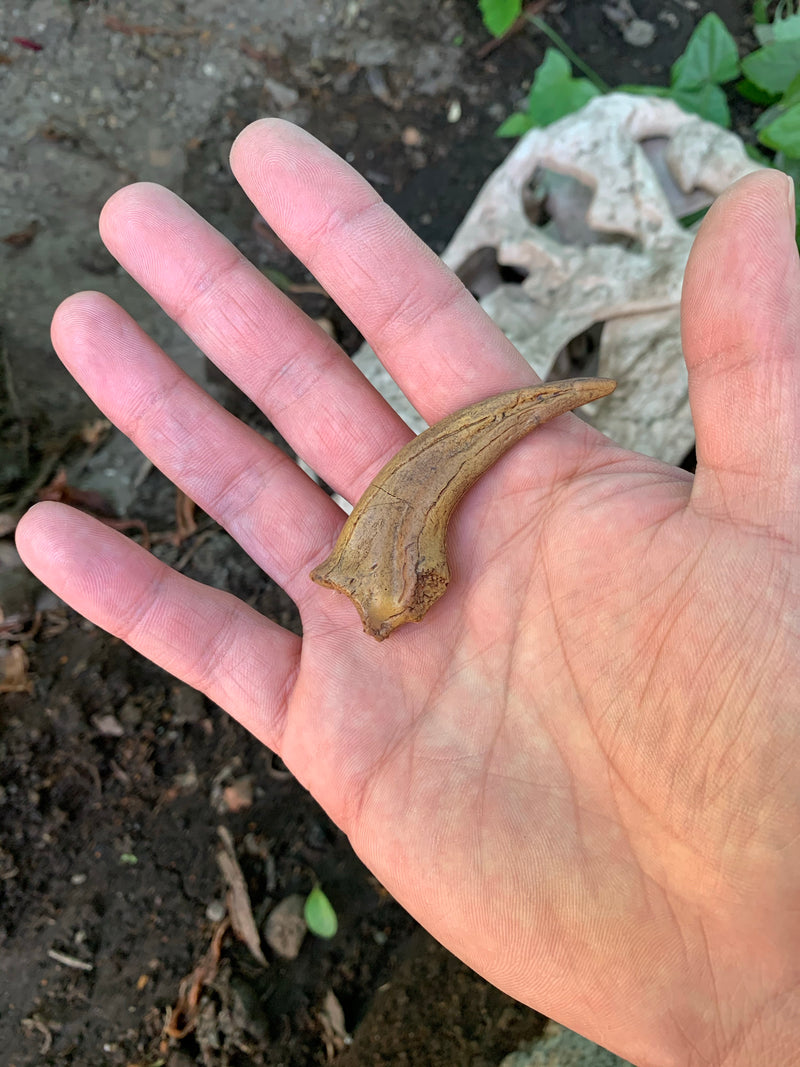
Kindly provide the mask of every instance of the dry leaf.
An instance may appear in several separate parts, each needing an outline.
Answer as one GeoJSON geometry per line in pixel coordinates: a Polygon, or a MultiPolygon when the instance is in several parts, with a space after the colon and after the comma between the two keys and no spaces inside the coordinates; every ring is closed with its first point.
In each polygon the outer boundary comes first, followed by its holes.
{"type": "Polygon", "coordinates": [[[9,234],[2,237],[2,242],[16,249],[20,250],[30,245],[39,231],[40,227],[39,222],[34,220],[26,227],[18,231],[9,234]]]}
{"type": "Polygon", "coordinates": [[[232,838],[226,827],[220,826],[217,831],[223,847],[217,853],[217,863],[228,886],[227,903],[232,928],[237,938],[245,943],[255,959],[264,966],[269,966],[261,948],[259,933],[253,916],[251,903],[245,880],[237,859],[232,838]]]}
{"type": "Polygon", "coordinates": [[[111,428],[111,424],[109,420],[101,418],[81,426],[79,433],[80,440],[84,443],[94,448],[106,437],[111,428]]]}
{"type": "Polygon", "coordinates": [[[175,506],[177,534],[177,544],[180,544],[197,531],[197,523],[195,517],[196,504],[181,489],[177,489],[175,506]]]}
{"type": "Polygon", "coordinates": [[[337,1054],[350,1044],[352,1039],[346,1029],[343,1009],[332,990],[328,990],[318,1015],[322,1028],[323,1038],[326,1049],[326,1056],[329,1062],[334,1060],[337,1054]]]}
{"type": "Polygon", "coordinates": [[[16,644],[0,648],[0,693],[33,693],[33,684],[28,675],[28,658],[21,644],[16,644]]]}
{"type": "Polygon", "coordinates": [[[209,949],[193,971],[181,981],[177,1000],[164,1027],[165,1036],[177,1039],[185,1037],[195,1026],[198,1014],[200,995],[204,987],[212,982],[216,976],[219,962],[222,940],[230,921],[226,918],[215,928],[209,949]]]}
{"type": "Polygon", "coordinates": [[[39,490],[37,495],[39,500],[60,502],[87,512],[101,518],[115,517],[110,501],[97,491],[81,489],[68,484],[67,476],[65,468],[60,468],[48,485],[39,490]]]}
{"type": "Polygon", "coordinates": [[[92,490],[85,490],[69,485],[65,469],[60,468],[49,484],[38,491],[37,496],[39,500],[44,500],[60,502],[91,514],[105,525],[120,531],[135,529],[141,533],[143,546],[149,549],[150,537],[146,524],[141,520],[115,517],[110,502],[99,492],[92,490]]]}
{"type": "Polygon", "coordinates": [[[254,789],[252,776],[245,776],[236,779],[223,789],[222,795],[225,808],[230,812],[236,813],[252,806],[254,797],[254,789]]]}
{"type": "Polygon", "coordinates": [[[15,512],[5,511],[7,512],[0,512],[0,538],[5,537],[14,532],[19,521],[20,515],[15,512]]]}

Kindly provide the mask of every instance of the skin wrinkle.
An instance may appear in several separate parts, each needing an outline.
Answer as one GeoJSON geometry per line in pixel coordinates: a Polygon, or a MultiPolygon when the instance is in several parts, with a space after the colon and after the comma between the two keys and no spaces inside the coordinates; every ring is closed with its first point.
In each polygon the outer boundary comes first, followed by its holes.
{"type": "MultiPolygon", "coordinates": [[[[706,929],[702,921],[698,921],[698,925],[704,950],[706,970],[710,977],[713,1000],[716,1009],[715,1014],[718,1023],[714,1028],[717,1032],[720,1028],[722,1020],[726,1014],[724,1002],[719,993],[715,969],[706,929]]],[[[717,1057],[719,1057],[720,1041],[720,1036],[715,1032],[714,1043],[717,1057]]]]}
{"type": "MultiPolygon", "coordinates": [[[[203,271],[187,278],[187,293],[183,296],[176,296],[164,309],[183,331],[192,337],[193,322],[214,322],[219,318],[226,328],[234,331],[234,341],[238,337],[239,331],[236,319],[229,316],[228,301],[234,300],[234,294],[242,288],[232,285],[230,281],[240,275],[249,276],[253,268],[243,255],[228,245],[221,253],[222,263],[215,259],[213,267],[205,265],[203,271]]],[[[217,339],[229,342],[225,331],[213,330],[217,339]]],[[[265,279],[265,291],[268,284],[265,279]]]]}
{"type": "MultiPolygon", "coordinates": [[[[254,515],[263,515],[272,496],[270,486],[280,466],[277,456],[270,456],[265,453],[255,464],[240,467],[230,478],[218,480],[215,491],[206,496],[208,507],[204,509],[222,524],[224,519],[224,527],[237,541],[242,540],[249,542],[251,538],[245,535],[253,528],[254,515]]],[[[257,519],[255,525],[260,525],[257,519]]]]}
{"type": "MultiPolygon", "coordinates": [[[[551,565],[543,542],[540,558],[540,571],[541,579],[546,595],[543,599],[544,603],[550,604],[550,615],[553,625],[553,630],[559,646],[565,650],[569,645],[565,643],[563,625],[558,612],[558,602],[554,595],[551,573],[551,565]]],[[[582,694],[582,688],[579,684],[573,665],[569,657],[564,655],[564,668],[576,694],[582,694]]]]}
{"type": "MultiPolygon", "coordinates": [[[[260,462],[260,477],[271,479],[282,472],[284,466],[279,452],[268,445],[253,431],[246,430],[176,367],[159,351],[166,374],[161,371],[158,389],[145,388],[139,401],[128,395],[123,405],[121,396],[114,397],[121,410],[105,406],[106,413],[117,420],[134,443],[146,454],[153,454],[159,441],[166,440],[176,445],[169,476],[184,489],[191,498],[205,500],[204,509],[228,528],[224,509],[228,500],[234,506],[235,496],[232,491],[242,479],[254,479],[253,466],[260,462]],[[207,423],[213,426],[212,439],[223,436],[223,428],[232,427],[243,441],[247,441],[251,452],[258,447],[258,459],[252,454],[247,462],[231,475],[222,477],[217,458],[184,446],[188,440],[209,436],[207,423]],[[201,408],[202,413],[184,424],[177,417],[191,410],[191,404],[175,401],[186,392],[201,408]],[[212,473],[214,481],[210,483],[206,471],[192,467],[199,458],[212,473]],[[168,432],[175,426],[181,426],[181,435],[168,432]],[[217,484],[217,494],[208,495],[213,482],[217,484]]],[[[252,552],[253,540],[239,521],[254,499],[253,494],[234,509],[233,530],[242,536],[246,547],[252,552]]],[[[277,569],[274,553],[267,569],[280,581],[287,568],[281,564],[277,569]]],[[[306,481],[306,476],[297,471],[295,476],[306,481]]]]}
{"type": "MultiPolygon", "coordinates": [[[[169,579],[169,574],[160,568],[149,567],[147,591],[150,595],[132,600],[126,605],[127,609],[119,618],[117,626],[114,631],[115,636],[132,643],[136,642],[137,634],[145,632],[150,629],[144,625],[145,621],[150,618],[161,604],[162,600],[160,595],[169,579]]],[[[115,569],[119,566],[118,560],[115,569]]]]}
{"type": "MultiPolygon", "coordinates": [[[[330,248],[335,248],[351,273],[350,280],[353,287],[371,287],[375,290],[377,296],[381,291],[381,276],[378,270],[372,271],[360,260],[355,262],[348,252],[352,232],[369,220],[372,215],[377,215],[379,220],[386,216],[394,220],[394,215],[385,203],[378,199],[374,198],[350,212],[344,212],[337,206],[327,207],[319,222],[307,225],[303,238],[305,248],[304,261],[311,274],[317,277],[321,249],[326,259],[330,248]]],[[[365,244],[372,249],[375,244],[375,230],[363,225],[365,232],[365,244]],[[369,240],[370,232],[373,239],[369,240]]]]}
{"type": "MultiPolygon", "coordinates": [[[[207,650],[200,649],[194,663],[188,669],[192,687],[204,692],[209,688],[217,671],[220,662],[239,660],[240,656],[237,652],[237,643],[240,637],[240,627],[235,602],[226,604],[220,614],[213,656],[207,655],[207,650]]],[[[234,687],[244,693],[247,689],[242,682],[239,671],[234,670],[227,674],[234,687]]]]}
{"type": "Polygon", "coordinates": [[[275,509],[274,483],[308,482],[308,478],[273,446],[265,442],[255,432],[244,427],[174,366],[164,363],[170,378],[161,377],[159,390],[146,392],[144,399],[129,406],[122,417],[111,411],[137,446],[146,453],[153,454],[158,441],[166,439],[176,444],[169,475],[193,499],[203,499],[205,510],[238,539],[262,567],[281,583],[286,585],[286,575],[304,567],[317,552],[319,541],[325,536],[311,517],[308,521],[315,535],[306,556],[298,556],[297,551],[302,542],[295,534],[287,538],[288,555],[283,559],[276,554],[274,539],[269,553],[260,538],[251,535],[251,524],[245,521],[257,501],[264,501],[258,512],[266,514],[275,509]],[[186,441],[197,439],[221,439],[229,426],[247,447],[237,452],[237,468],[224,476],[217,454],[185,447],[186,441]],[[178,423],[175,416],[192,408],[189,404],[176,401],[185,392],[201,405],[202,414],[194,417],[196,425],[178,423]],[[181,426],[181,436],[172,435],[167,431],[176,424],[181,426]],[[199,458],[202,468],[194,466],[199,458]]]}
{"type": "MultiPolygon", "coordinates": [[[[638,685],[639,693],[638,699],[641,706],[649,700],[649,692],[655,685],[656,674],[662,671],[662,660],[670,637],[681,621],[684,613],[688,611],[691,605],[691,596],[686,598],[685,591],[687,583],[699,567],[699,552],[690,564],[688,573],[682,577],[679,584],[670,597],[661,607],[660,611],[654,616],[649,635],[645,634],[641,644],[655,647],[648,672],[638,685]],[[679,598],[687,601],[683,609],[678,605],[679,598]],[[665,630],[664,623],[672,615],[667,624],[665,630]]],[[[685,560],[676,565],[676,571],[683,568],[685,560]]]]}
{"type": "MultiPolygon", "coordinates": [[[[328,397],[333,403],[324,407],[314,404],[314,419],[305,426],[315,428],[319,442],[317,449],[311,450],[308,432],[301,443],[293,427],[298,421],[289,417],[291,404],[282,404],[269,392],[278,379],[270,375],[262,380],[270,361],[265,355],[266,339],[275,338],[275,350],[280,349],[285,361],[287,341],[294,341],[294,348],[289,349],[289,360],[297,360],[294,390],[300,386],[305,393],[317,379],[304,353],[322,347],[328,353],[322,373],[334,372],[336,358],[351,371],[347,377],[358,380],[361,406],[368,400],[373,410],[371,419],[362,425],[371,425],[372,435],[361,434],[358,464],[363,465],[372,461],[370,446],[377,426],[391,428],[396,447],[389,445],[387,455],[401,446],[407,436],[407,429],[393,412],[387,412],[380,397],[328,336],[240,255],[232,256],[228,244],[215,234],[214,249],[230,257],[224,268],[193,275],[195,291],[173,307],[175,315],[180,317],[180,325],[270,418],[290,444],[335,488],[341,491],[353,468],[346,455],[341,458],[342,475],[331,471],[326,434],[330,436],[329,426],[341,421],[335,409],[341,389],[328,397]],[[237,373],[228,354],[234,346],[252,354],[251,375],[246,381],[237,373]],[[232,302],[242,309],[242,323],[229,312],[232,302]],[[289,330],[280,321],[292,317],[289,330]],[[234,286],[233,281],[240,276],[243,284],[234,286]],[[216,318],[222,318],[222,326],[215,325],[216,318]],[[252,289],[252,297],[242,300],[252,289]]],[[[173,306],[166,293],[158,292],[159,301],[169,313],[173,306]]]]}
{"type": "MultiPolygon", "coordinates": [[[[358,313],[362,332],[418,408],[429,421],[476,399],[465,385],[481,383],[482,395],[532,382],[529,367],[474,301],[465,301],[463,315],[470,328],[463,333],[469,340],[468,350],[463,349],[460,330],[456,337],[449,328],[438,340],[423,334],[414,338],[416,351],[436,346],[440,373],[428,381],[419,381],[419,370],[425,371],[425,362],[413,365],[417,387],[409,392],[403,373],[406,363],[399,349],[390,352],[376,340],[375,325],[392,319],[395,305],[382,301],[381,296],[392,292],[392,281],[401,274],[393,266],[400,255],[407,256],[413,245],[421,287],[430,278],[429,296],[436,300],[436,290],[442,283],[443,269],[433,253],[406,229],[386,205],[379,207],[388,222],[381,228],[357,228],[349,224],[337,233],[333,224],[322,224],[330,247],[319,241],[320,223],[309,218],[309,188],[295,186],[295,215],[302,215],[302,227],[297,220],[281,216],[289,205],[273,201],[258,205],[281,237],[292,245],[346,313],[358,313]],[[479,371],[474,365],[475,356],[489,343],[503,352],[504,359],[498,369],[514,367],[513,380],[479,371]],[[447,345],[460,355],[456,367],[444,370],[447,345]],[[354,307],[354,294],[361,290],[371,292],[370,302],[354,307]],[[330,256],[335,255],[336,270],[330,256]],[[357,256],[350,250],[357,247],[357,256]]],[[[265,200],[258,187],[264,187],[264,177],[257,182],[251,176],[241,173],[243,184],[257,202],[265,200]]],[[[326,178],[332,157],[320,151],[324,163],[314,168],[318,182],[326,178]]],[[[357,220],[364,210],[359,203],[359,210],[346,213],[348,220],[357,220]]],[[[371,193],[367,208],[375,206],[375,194],[371,193]]],[[[403,288],[409,277],[403,273],[403,288]]],[[[326,219],[331,206],[325,205],[326,219]]],[[[234,151],[234,170],[238,170],[234,151]]],[[[449,272],[447,286],[452,284],[449,272]]]]}
{"type": "Polygon", "coordinates": [[[408,285],[401,301],[394,304],[392,317],[387,320],[380,332],[375,334],[376,351],[386,348],[396,351],[412,347],[410,340],[441,322],[445,322],[460,305],[474,302],[474,298],[453,275],[451,284],[436,291],[433,300],[425,278],[416,278],[408,285]]]}
{"type": "MultiPolygon", "coordinates": [[[[737,528],[693,510],[684,510],[690,477],[567,429],[541,450],[551,468],[530,469],[526,451],[461,512],[454,558],[454,597],[379,652],[364,647],[356,619],[321,591],[303,604],[305,650],[282,755],[335,818],[346,807],[349,784],[374,786],[373,801],[348,828],[400,900],[449,945],[462,948],[514,994],[595,1038],[612,1031],[619,1052],[643,1067],[682,1067],[714,1054],[711,989],[701,952],[690,966],[696,920],[703,920],[715,959],[717,988],[732,1018],[747,1019],[753,1001],[736,985],[743,966],[764,1019],[726,1066],[798,1062],[797,1041],[775,1041],[781,1025],[797,1039],[799,1018],[778,997],[797,970],[793,856],[787,852],[780,875],[764,886],[763,874],[780,868],[770,845],[800,834],[791,801],[796,632],[765,659],[770,634],[750,622],[748,654],[765,679],[750,721],[762,731],[741,737],[739,752],[761,738],[757,761],[704,834],[694,836],[693,786],[716,786],[703,767],[716,757],[684,743],[707,724],[692,702],[700,693],[692,664],[712,643],[719,650],[719,631],[739,632],[743,589],[768,577],[777,587],[798,551],[793,539],[750,535],[747,526],[792,511],[792,464],[770,459],[775,429],[783,427],[782,448],[797,461],[797,410],[773,412],[764,425],[765,405],[792,401],[786,331],[762,321],[771,307],[799,322],[797,257],[788,269],[774,222],[753,233],[769,303],[740,283],[738,233],[725,240],[726,201],[710,212],[691,255],[717,271],[686,278],[686,321],[704,304],[706,348],[688,331],[687,361],[730,343],[732,304],[743,328],[784,346],[776,362],[754,347],[749,375],[736,374],[732,394],[720,363],[715,378],[691,383],[698,434],[735,470],[748,453],[765,458],[763,481],[721,477],[729,513],[743,512],[737,528]],[[601,860],[617,843],[597,824],[598,856],[587,855],[571,837],[572,803],[513,788],[503,795],[495,777],[482,809],[498,823],[493,856],[483,833],[484,864],[496,872],[491,886],[468,863],[474,859],[471,778],[480,733],[503,723],[510,772],[549,784],[545,732],[526,731],[521,707],[543,717],[547,700],[559,707],[547,724],[561,738],[581,795],[591,796],[580,812],[581,839],[592,838],[592,806],[619,820],[619,854],[632,839],[644,865],[644,896],[623,862],[606,869],[601,860]],[[555,609],[528,553],[543,531],[534,524],[530,541],[509,539],[513,516],[470,533],[483,502],[538,509],[534,488],[571,465],[560,454],[590,447],[604,458],[603,473],[573,472],[587,493],[562,494],[563,517],[546,517],[548,577],[555,609]],[[709,544],[694,605],[666,643],[683,658],[639,707],[637,684],[647,674],[648,638],[668,630],[647,622],[678,587],[699,544],[709,544]],[[397,726],[419,713],[425,722],[408,734],[394,761],[370,771],[397,726]],[[590,727],[615,747],[617,767],[634,789],[626,793],[600,752],[590,727]],[[493,659],[511,670],[514,695],[492,691],[493,659]],[[485,634],[520,642],[509,661],[493,653],[485,634]],[[503,608],[490,611],[492,583],[499,603],[511,591],[517,614],[506,623],[503,608]],[[481,650],[454,680],[445,669],[474,648],[481,650]],[[496,536],[508,543],[499,567],[489,560],[496,536]],[[638,908],[616,916],[613,902],[630,896],[638,908]],[[752,812],[747,825],[734,826],[739,804],[752,812]],[[757,975],[740,942],[765,963],[757,975]],[[584,689],[570,689],[564,657],[584,689]],[[659,569],[675,575],[656,594],[659,569]],[[736,852],[736,832],[755,842],[736,852]],[[514,566],[528,579],[511,585],[514,566]],[[510,494],[529,482],[532,496],[510,494]],[[593,609],[600,614],[594,635],[589,629],[593,609]],[[762,869],[751,867],[760,845],[762,869]],[[564,627],[554,634],[553,612],[564,627]]],[[[382,352],[389,365],[394,359],[427,404],[453,409],[481,377],[481,392],[509,389],[523,370],[476,309],[455,308],[453,323],[435,322],[403,352],[382,352]]],[[[349,247],[314,250],[331,283],[374,323],[424,274],[433,289],[450,285],[428,256],[416,260],[416,240],[375,216],[348,236],[349,247]],[[365,240],[364,273],[349,270],[365,240]],[[385,267],[378,293],[364,279],[385,267]]],[[[330,153],[309,166],[290,162],[316,152],[309,137],[275,122],[238,145],[255,162],[272,155],[285,168],[263,168],[275,188],[249,190],[254,201],[278,201],[302,246],[305,219],[373,196],[330,153]]],[[[225,661],[207,681],[252,730],[280,698],[300,645],[240,606],[242,662],[225,661]]],[[[139,637],[145,651],[172,662],[183,641],[187,660],[203,645],[211,650],[222,611],[215,594],[177,581],[164,584],[162,612],[139,637]]],[[[252,517],[257,536],[288,552],[290,530],[305,548],[341,522],[326,496],[288,475],[273,486],[285,499],[271,514],[252,517]]],[[[57,544],[85,525],[36,509],[19,527],[20,551],[63,591],[71,579],[59,573],[57,544]]],[[[125,589],[84,585],[77,604],[101,623],[115,619],[119,597],[134,598],[147,586],[148,570],[119,546],[119,562],[130,562],[125,589]]],[[[101,400],[119,389],[132,360],[114,361],[113,323],[106,315],[106,341],[98,320],[90,375],[101,400]]],[[[203,470],[242,449],[244,439],[226,423],[199,420],[203,440],[185,443],[203,470]]],[[[152,232],[145,255],[152,284],[180,283],[188,265],[152,232]]],[[[322,402],[343,413],[337,397],[350,393],[371,426],[370,403],[342,364],[322,402]]],[[[765,173],[729,195],[741,205],[773,195],[777,177],[765,173]]],[[[73,554],[71,568],[92,569],[92,546],[121,544],[94,527],[73,554]]],[[[182,417],[156,444],[162,467],[192,421],[182,417]]],[[[229,353],[242,377],[259,371],[258,350],[229,353]]],[[[205,235],[189,220],[182,239],[193,233],[202,260],[215,259],[205,235]]],[[[780,595],[765,589],[764,624],[779,610],[780,595]]],[[[142,373],[158,382],[158,361],[146,353],[142,373]]],[[[379,423],[373,448],[385,448],[390,423],[379,423]]],[[[119,240],[134,245],[142,235],[128,224],[119,240]]],[[[303,419],[300,405],[289,404],[287,421],[303,419]]],[[[197,405],[178,390],[173,403],[197,405]]],[[[703,670],[711,677],[715,659],[708,653],[703,670]]],[[[339,451],[332,419],[331,453],[339,451]]]]}
{"type": "MultiPolygon", "coordinates": [[[[614,803],[619,812],[628,811],[630,806],[623,806],[619,798],[627,796],[631,802],[633,808],[645,813],[649,822],[639,835],[642,839],[646,839],[647,849],[639,847],[632,836],[627,837],[633,854],[639,857],[639,863],[642,873],[666,893],[675,894],[674,886],[668,887],[656,879],[649,869],[653,864],[648,862],[648,849],[652,849],[652,841],[655,829],[659,836],[675,841],[696,860],[699,869],[704,868],[707,862],[707,856],[699,851],[691,834],[684,839],[679,838],[664,818],[660,810],[657,810],[640,795],[640,790],[634,790],[614,764],[609,760],[610,781],[614,803]]],[[[632,817],[621,814],[621,824],[624,828],[633,821],[632,817]]]]}

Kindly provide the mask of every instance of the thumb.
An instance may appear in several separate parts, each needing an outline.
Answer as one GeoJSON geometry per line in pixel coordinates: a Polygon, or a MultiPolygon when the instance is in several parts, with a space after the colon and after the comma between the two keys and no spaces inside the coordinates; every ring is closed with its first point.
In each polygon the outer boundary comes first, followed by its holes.
{"type": "Polygon", "coordinates": [[[689,392],[697,440],[697,470],[691,502],[696,509],[740,523],[765,525],[788,536],[798,534],[800,382],[800,266],[795,239],[794,193],[791,179],[776,171],[761,171],[741,179],[719,197],[704,220],[687,264],[682,299],[682,338],[689,375],[689,392]]]}

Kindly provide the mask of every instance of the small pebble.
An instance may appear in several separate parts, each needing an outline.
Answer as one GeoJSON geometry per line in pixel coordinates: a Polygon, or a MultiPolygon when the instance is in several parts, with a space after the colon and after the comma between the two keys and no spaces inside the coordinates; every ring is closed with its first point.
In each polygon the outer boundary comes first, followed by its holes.
{"type": "Polygon", "coordinates": [[[656,31],[654,26],[651,22],[641,19],[633,19],[622,28],[623,37],[627,43],[634,47],[647,47],[652,44],[656,36],[656,31]]]}
{"type": "Polygon", "coordinates": [[[224,918],[227,910],[225,905],[222,901],[216,900],[211,900],[207,906],[205,914],[208,921],[215,923],[221,922],[224,918]]]}

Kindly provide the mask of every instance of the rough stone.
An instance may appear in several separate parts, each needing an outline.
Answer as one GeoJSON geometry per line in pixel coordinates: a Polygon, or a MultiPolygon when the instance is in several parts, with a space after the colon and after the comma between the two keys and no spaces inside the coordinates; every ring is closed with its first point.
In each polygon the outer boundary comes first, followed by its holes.
{"type": "MultiPolygon", "coordinates": [[[[584,109],[546,128],[529,131],[489,179],[443,254],[444,261],[463,276],[481,259],[488,270],[471,288],[483,288],[482,305],[543,379],[553,374],[567,345],[592,327],[602,324],[597,374],[618,379],[618,390],[603,402],[583,409],[582,415],[624,446],[679,464],[694,445],[694,432],[688,402],[688,381],[680,343],[679,310],[683,274],[695,233],[681,225],[680,218],[708,204],[735,180],[759,167],[747,157],[740,138],[680,109],[672,101],[618,93],[593,99],[584,109]],[[546,222],[532,221],[531,184],[546,203],[546,222]],[[505,282],[498,268],[513,268],[522,282],[505,282]]],[[[365,345],[354,360],[403,418],[418,432],[425,424],[365,345]]]]}
{"type": "Polygon", "coordinates": [[[634,1067],[629,1062],[621,1059],[612,1053],[577,1034],[549,1020],[541,1039],[527,1044],[517,1051],[505,1057],[499,1067],[634,1067]]]}

